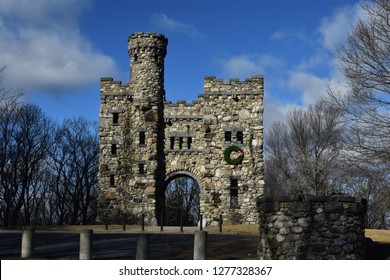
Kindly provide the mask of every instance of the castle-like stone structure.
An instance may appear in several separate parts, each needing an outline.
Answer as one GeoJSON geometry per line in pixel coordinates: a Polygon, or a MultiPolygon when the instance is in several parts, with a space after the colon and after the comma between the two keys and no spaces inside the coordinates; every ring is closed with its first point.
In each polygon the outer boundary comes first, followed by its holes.
{"type": "Polygon", "coordinates": [[[164,86],[164,59],[166,55],[168,41],[165,36],[154,33],[136,33],[128,37],[128,49],[131,67],[129,83],[124,84],[111,78],[101,78],[100,92],[101,100],[99,137],[100,141],[100,158],[98,207],[101,215],[108,215],[112,221],[124,213],[136,223],[144,213],[145,222],[154,225],[160,222],[160,214],[164,212],[165,189],[170,181],[180,176],[192,177],[200,187],[200,211],[205,225],[216,225],[221,214],[224,223],[256,224],[258,220],[258,214],[256,208],[256,198],[263,194],[263,97],[264,93],[262,76],[254,76],[244,81],[233,79],[225,81],[211,77],[204,78],[204,93],[200,94],[198,99],[188,104],[184,101],[170,102],[166,100],[164,86]]]}

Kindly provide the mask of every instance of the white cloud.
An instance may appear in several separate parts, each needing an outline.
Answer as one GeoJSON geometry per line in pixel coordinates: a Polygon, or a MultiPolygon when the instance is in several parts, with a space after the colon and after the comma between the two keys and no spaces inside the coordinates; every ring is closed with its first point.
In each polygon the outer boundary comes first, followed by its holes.
{"type": "Polygon", "coordinates": [[[305,33],[305,32],[297,30],[287,28],[285,29],[278,30],[272,33],[270,37],[271,40],[280,41],[286,40],[289,41],[296,41],[296,40],[305,42],[309,42],[311,41],[305,33]]]}
{"type": "Polygon", "coordinates": [[[326,96],[326,80],[320,78],[312,74],[305,72],[301,71],[291,72],[288,82],[288,86],[293,90],[295,90],[301,93],[301,100],[304,106],[312,105],[322,97],[326,96]]]}
{"type": "Polygon", "coordinates": [[[363,16],[363,11],[359,3],[358,3],[353,6],[345,6],[337,10],[329,17],[324,18],[321,23],[319,30],[322,36],[325,48],[331,51],[334,51],[336,47],[344,41],[346,37],[348,32],[353,26],[357,21],[359,17],[363,16]]]}
{"type": "Polygon", "coordinates": [[[291,110],[292,108],[296,108],[297,106],[295,103],[282,101],[275,98],[270,94],[268,94],[267,90],[264,96],[264,116],[263,123],[265,131],[267,133],[274,123],[279,122],[285,123],[286,121],[287,112],[291,110]]]}
{"type": "Polygon", "coordinates": [[[223,70],[229,77],[236,78],[245,78],[250,77],[255,74],[261,74],[263,71],[262,67],[254,61],[249,58],[250,57],[244,56],[235,56],[237,57],[232,57],[223,63],[223,70]]]}
{"type": "Polygon", "coordinates": [[[245,55],[233,56],[225,60],[222,60],[218,62],[221,66],[223,72],[227,77],[232,78],[239,78],[241,79],[248,78],[254,75],[264,74],[267,68],[275,68],[279,67],[284,64],[280,59],[272,55],[268,54],[264,54],[262,55],[255,55],[251,56],[249,55],[245,55]]]}
{"type": "Polygon", "coordinates": [[[100,76],[106,76],[116,73],[116,66],[113,59],[101,53],[79,32],[78,25],[79,16],[90,1],[66,0],[62,1],[44,0],[37,0],[33,2],[26,0],[1,0],[0,11],[0,35],[2,39],[0,43],[0,64],[7,65],[7,76],[13,83],[26,86],[28,90],[49,92],[48,93],[62,92],[83,87],[91,83],[95,83],[100,76]]]}
{"type": "Polygon", "coordinates": [[[205,36],[193,26],[176,20],[169,17],[165,14],[156,13],[152,15],[150,19],[153,26],[157,28],[160,28],[169,32],[184,34],[185,35],[194,38],[201,38],[205,36]]]}

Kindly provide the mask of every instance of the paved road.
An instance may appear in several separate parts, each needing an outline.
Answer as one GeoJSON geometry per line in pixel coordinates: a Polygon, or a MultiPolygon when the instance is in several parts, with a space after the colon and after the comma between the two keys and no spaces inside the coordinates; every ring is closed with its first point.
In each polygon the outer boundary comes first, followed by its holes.
{"type": "MultiPolygon", "coordinates": [[[[35,259],[78,259],[79,251],[79,232],[64,232],[36,231],[35,238],[35,259]]],[[[209,259],[247,259],[254,258],[256,254],[258,237],[254,235],[243,235],[221,234],[208,234],[207,242],[208,246],[207,253],[209,259]]],[[[93,259],[114,260],[120,260],[135,259],[137,233],[119,232],[112,233],[108,232],[94,232],[93,237],[93,259]]],[[[164,259],[193,259],[193,250],[194,236],[190,233],[167,233],[150,233],[150,242],[149,259],[159,260],[164,259]]],[[[22,231],[0,231],[0,259],[16,259],[20,258],[21,250],[21,243],[22,231]]]]}

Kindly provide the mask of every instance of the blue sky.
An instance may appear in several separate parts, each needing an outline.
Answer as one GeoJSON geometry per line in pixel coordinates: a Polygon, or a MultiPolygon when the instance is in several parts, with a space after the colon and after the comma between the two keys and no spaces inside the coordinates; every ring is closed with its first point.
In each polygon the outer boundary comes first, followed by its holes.
{"type": "Polygon", "coordinates": [[[136,1],[114,0],[0,0],[0,64],[7,66],[7,83],[24,88],[27,101],[37,104],[50,116],[57,120],[81,115],[89,119],[97,120],[100,105],[99,92],[100,77],[112,77],[125,83],[129,81],[129,60],[127,52],[127,36],[138,31],[163,33],[169,41],[165,65],[165,87],[168,101],[184,100],[193,101],[203,92],[203,76],[215,76],[226,79],[231,78],[244,79],[261,73],[265,78],[265,112],[264,121],[267,130],[274,121],[284,121],[287,110],[297,106],[306,107],[326,94],[326,83],[337,84],[343,80],[337,68],[337,64],[332,55],[336,45],[342,43],[348,31],[362,13],[358,0],[271,0],[265,1],[257,0],[164,0],[148,0],[136,1]]]}

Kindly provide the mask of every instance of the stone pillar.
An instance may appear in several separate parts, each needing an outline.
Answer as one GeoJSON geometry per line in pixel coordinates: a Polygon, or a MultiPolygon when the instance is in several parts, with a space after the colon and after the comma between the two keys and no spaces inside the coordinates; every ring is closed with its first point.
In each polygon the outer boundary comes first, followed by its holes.
{"type": "Polygon", "coordinates": [[[89,229],[84,229],[86,230],[81,230],[80,235],[80,240],[79,259],[82,260],[90,260],[92,256],[92,244],[93,244],[92,240],[93,234],[93,230],[89,229]]]}
{"type": "Polygon", "coordinates": [[[207,231],[196,231],[194,235],[194,260],[206,260],[207,256],[207,231]]]}
{"type": "Polygon", "coordinates": [[[288,259],[318,259],[322,260],[335,259],[363,259],[365,250],[364,243],[364,235],[366,212],[366,201],[352,197],[341,195],[326,196],[322,195],[303,195],[305,196],[263,197],[258,198],[258,206],[260,221],[259,233],[260,239],[258,252],[260,259],[273,259],[277,260],[288,259]]]}
{"type": "Polygon", "coordinates": [[[22,238],[21,257],[22,258],[29,258],[33,256],[34,255],[35,247],[35,227],[26,227],[23,229],[22,238]]]}
{"type": "Polygon", "coordinates": [[[149,249],[149,235],[147,234],[139,234],[137,238],[136,258],[136,260],[146,260],[148,259],[149,249]]]}

